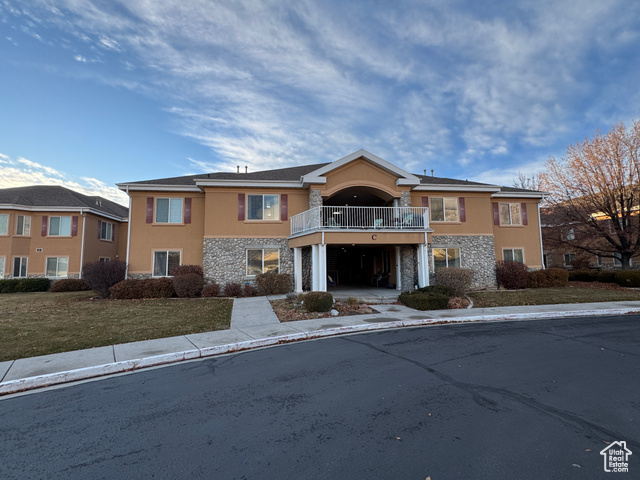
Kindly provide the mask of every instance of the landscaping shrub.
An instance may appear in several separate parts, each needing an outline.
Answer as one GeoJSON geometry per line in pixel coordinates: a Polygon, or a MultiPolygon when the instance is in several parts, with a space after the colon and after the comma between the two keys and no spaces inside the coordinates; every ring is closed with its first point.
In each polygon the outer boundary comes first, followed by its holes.
{"type": "Polygon", "coordinates": [[[51,285],[50,292],[68,292],[83,291],[90,290],[90,288],[86,282],[82,279],[63,279],[55,282],[51,285]]]}
{"type": "Polygon", "coordinates": [[[291,291],[292,287],[292,279],[290,274],[281,274],[268,272],[256,276],[256,284],[261,295],[285,294],[291,291]]]}
{"type": "Polygon", "coordinates": [[[17,286],[20,281],[19,279],[8,279],[4,280],[0,280],[0,293],[15,293],[16,291],[17,286]]]}
{"type": "Polygon", "coordinates": [[[429,285],[431,286],[421,287],[415,291],[426,293],[447,295],[445,296],[452,297],[454,294],[453,290],[451,287],[443,285],[429,285]]]}
{"type": "Polygon", "coordinates": [[[600,281],[600,273],[598,270],[584,269],[576,269],[568,272],[568,277],[569,281],[574,281],[591,282],[600,281]]]}
{"type": "Polygon", "coordinates": [[[508,260],[504,261],[500,261],[496,262],[496,277],[498,285],[506,289],[523,289],[527,287],[528,277],[528,269],[526,265],[520,262],[508,260]]]}
{"type": "Polygon", "coordinates": [[[108,298],[110,294],[110,288],[125,279],[126,267],[126,262],[115,260],[107,262],[99,262],[88,263],[83,266],[82,273],[82,277],[92,290],[104,298],[108,298]]]}
{"type": "Polygon", "coordinates": [[[312,312],[327,312],[332,309],[333,303],[333,298],[331,294],[327,292],[314,291],[304,295],[304,306],[307,311],[312,312]]]}
{"type": "Polygon", "coordinates": [[[220,295],[220,288],[219,284],[215,283],[212,283],[212,284],[204,286],[202,290],[201,295],[203,297],[216,297],[220,295]]]}
{"type": "Polygon", "coordinates": [[[454,296],[459,297],[464,295],[470,289],[473,276],[473,271],[465,268],[440,268],[435,273],[436,284],[449,287],[452,289],[454,296]]]}
{"type": "Polygon", "coordinates": [[[47,291],[51,283],[49,279],[45,278],[22,278],[20,279],[12,279],[0,280],[0,293],[13,293],[36,292],[42,292],[47,291]]]}
{"type": "Polygon", "coordinates": [[[204,281],[202,276],[196,273],[187,273],[185,274],[175,275],[172,280],[172,284],[176,294],[180,297],[196,297],[200,296],[204,286],[204,281]]]}
{"type": "Polygon", "coordinates": [[[253,285],[249,284],[245,284],[243,288],[243,296],[246,297],[253,297],[257,295],[258,291],[253,285]]]}
{"type": "Polygon", "coordinates": [[[110,298],[115,299],[138,299],[143,298],[143,291],[145,280],[131,279],[123,280],[114,285],[110,289],[110,298]]]}
{"type": "Polygon", "coordinates": [[[446,294],[435,291],[427,292],[428,291],[414,290],[416,291],[404,292],[399,296],[398,300],[406,306],[419,310],[432,310],[447,309],[451,296],[446,294]]]}
{"type": "Polygon", "coordinates": [[[175,296],[175,291],[172,280],[172,278],[162,277],[160,278],[152,278],[143,280],[142,291],[142,298],[169,298],[175,296]]]}
{"type": "Polygon", "coordinates": [[[179,265],[172,270],[172,274],[174,277],[179,276],[191,274],[195,274],[203,278],[203,268],[199,265],[179,265]]]}
{"type": "Polygon", "coordinates": [[[621,286],[626,287],[632,287],[636,288],[640,287],[640,271],[634,270],[627,270],[625,271],[619,271],[615,272],[615,283],[621,286]]]}
{"type": "Polygon", "coordinates": [[[223,292],[223,295],[227,297],[241,297],[242,295],[242,287],[243,286],[238,283],[233,283],[233,282],[225,285],[223,292]]]}
{"type": "Polygon", "coordinates": [[[529,272],[528,279],[528,287],[533,288],[566,287],[570,275],[567,270],[559,268],[550,268],[545,270],[538,270],[529,272]]]}

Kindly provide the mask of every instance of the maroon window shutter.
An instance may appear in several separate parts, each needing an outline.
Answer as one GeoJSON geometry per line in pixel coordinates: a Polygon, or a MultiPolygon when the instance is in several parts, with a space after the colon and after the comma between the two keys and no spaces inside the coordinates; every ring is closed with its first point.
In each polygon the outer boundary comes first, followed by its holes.
{"type": "Polygon", "coordinates": [[[77,236],[78,232],[78,216],[73,216],[72,219],[71,232],[71,236],[77,236]]]}
{"type": "Polygon", "coordinates": [[[466,222],[466,215],[465,202],[465,198],[463,197],[459,197],[459,207],[460,221],[462,222],[466,222]]]}
{"type": "Polygon", "coordinates": [[[146,216],[146,223],[153,223],[153,216],[154,202],[154,198],[152,197],[147,197],[146,216]]]}
{"type": "Polygon", "coordinates": [[[422,198],[422,207],[424,207],[428,208],[429,206],[429,197],[425,196],[423,197],[422,198]]]}
{"type": "Polygon", "coordinates": [[[48,216],[42,216],[42,223],[41,232],[41,236],[46,236],[47,234],[48,220],[48,216]]]}
{"type": "Polygon", "coordinates": [[[191,222],[191,215],[192,199],[190,198],[185,198],[184,205],[184,223],[186,224],[190,224],[191,222]]]}
{"type": "Polygon", "coordinates": [[[500,225],[500,219],[499,208],[499,204],[495,202],[493,202],[493,221],[494,225],[500,225]]]}
{"type": "Polygon", "coordinates": [[[245,219],[245,194],[238,194],[238,220],[240,221],[244,221],[245,219]]]}
{"type": "Polygon", "coordinates": [[[288,219],[288,195],[286,194],[281,194],[280,202],[281,200],[280,209],[280,220],[285,221],[289,220],[288,219]]]}
{"type": "Polygon", "coordinates": [[[526,203],[521,203],[521,207],[522,223],[524,226],[528,225],[527,212],[526,203]]]}

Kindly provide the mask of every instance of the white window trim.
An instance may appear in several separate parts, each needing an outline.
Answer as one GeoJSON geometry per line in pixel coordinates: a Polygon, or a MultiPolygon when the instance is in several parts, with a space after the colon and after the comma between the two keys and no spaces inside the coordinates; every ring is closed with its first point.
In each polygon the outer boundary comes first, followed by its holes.
{"type": "Polygon", "coordinates": [[[69,257],[67,256],[49,256],[45,258],[45,274],[46,278],[55,279],[64,279],[68,278],[69,272],[69,257]],[[59,262],[60,259],[66,259],[67,261],[67,274],[63,276],[57,275],[59,262]],[[48,263],[50,259],[56,259],[56,275],[54,276],[48,276],[47,273],[48,267],[48,263]]]}
{"type": "Polygon", "coordinates": [[[6,256],[0,256],[0,263],[2,264],[0,270],[0,279],[4,279],[5,278],[6,260],[6,256]]]}
{"type": "Polygon", "coordinates": [[[523,226],[522,219],[522,208],[520,203],[514,202],[499,202],[499,207],[500,226],[523,226]],[[513,223],[511,212],[511,205],[516,205],[520,213],[520,223],[513,223]],[[501,205],[508,205],[509,217],[509,223],[502,223],[501,205]]]}
{"type": "Polygon", "coordinates": [[[571,262],[576,260],[576,254],[572,252],[568,252],[570,253],[564,253],[563,256],[563,265],[566,266],[571,266],[571,262]],[[568,264],[567,261],[567,255],[573,255],[573,260],[571,260],[568,264]]]}
{"type": "Polygon", "coordinates": [[[429,208],[430,212],[429,216],[431,222],[436,223],[460,223],[460,212],[459,197],[429,197],[429,208]],[[434,211],[432,207],[434,199],[442,199],[443,203],[443,220],[433,220],[433,213],[434,211]],[[446,199],[450,199],[455,201],[456,209],[456,220],[446,220],[446,199]]]}
{"type": "Polygon", "coordinates": [[[155,197],[155,205],[153,223],[163,225],[180,225],[184,224],[184,198],[180,197],[155,197]],[[158,210],[158,200],[168,200],[168,214],[166,222],[157,220],[158,210]],[[172,201],[177,201],[178,199],[181,203],[180,214],[180,221],[171,222],[171,205],[172,201]]]}
{"type": "Polygon", "coordinates": [[[178,252],[180,257],[178,265],[182,265],[182,261],[183,253],[182,249],[156,249],[152,251],[152,257],[151,274],[152,278],[158,278],[173,277],[168,274],[168,270],[169,252],[178,252]],[[159,252],[163,252],[167,253],[167,264],[165,265],[166,269],[166,275],[155,275],[155,254],[159,252]]]}
{"type": "Polygon", "coordinates": [[[50,216],[48,219],[48,227],[47,234],[48,236],[57,237],[71,237],[73,225],[73,221],[71,216],[61,216],[55,215],[57,216],[50,216]],[[62,218],[69,218],[69,234],[67,235],[63,235],[60,233],[56,234],[52,234],[51,231],[51,220],[54,218],[60,218],[60,228],[62,223],[62,218]]]}
{"type": "Polygon", "coordinates": [[[111,258],[109,257],[101,257],[103,256],[99,257],[99,261],[104,262],[110,262],[111,260],[111,258]]]}
{"type": "Polygon", "coordinates": [[[13,258],[11,273],[12,271],[12,278],[27,278],[28,276],[29,261],[29,257],[15,256],[13,258]],[[20,258],[21,260],[21,266],[22,268],[22,259],[26,260],[25,261],[24,263],[26,264],[25,271],[25,275],[16,277],[13,274],[15,270],[15,259],[17,259],[20,258]]]}
{"type": "Polygon", "coordinates": [[[100,240],[104,241],[113,242],[113,236],[114,224],[115,223],[111,222],[102,221],[100,231],[100,240]],[[103,238],[102,234],[105,227],[105,225],[110,225],[111,227],[109,231],[110,235],[108,236],[111,238],[103,238]]]}
{"type": "Polygon", "coordinates": [[[31,215],[25,215],[20,214],[16,215],[16,236],[23,237],[30,237],[31,235],[32,222],[31,221],[31,215]],[[21,217],[23,217],[23,232],[22,234],[18,233],[19,219],[21,217]],[[24,233],[26,221],[26,219],[29,219],[28,223],[29,225],[29,233],[27,234],[24,233]]]}
{"type": "MultiPolygon", "coordinates": [[[[451,249],[457,249],[459,255],[458,257],[460,261],[460,269],[463,266],[462,261],[462,247],[458,245],[446,245],[442,246],[438,245],[431,246],[431,267],[433,272],[435,272],[435,257],[434,252],[437,248],[439,250],[444,249],[445,251],[451,249]]],[[[456,267],[449,267],[448,263],[449,259],[448,256],[448,252],[445,252],[446,266],[442,268],[458,268],[456,267]]]]}
{"type": "Polygon", "coordinates": [[[502,258],[504,262],[505,258],[505,251],[511,251],[512,253],[512,258],[514,258],[513,262],[514,261],[518,261],[515,258],[514,251],[519,249],[522,253],[522,263],[526,264],[525,257],[525,251],[524,247],[506,247],[502,249],[502,258]]]}
{"type": "Polygon", "coordinates": [[[7,219],[6,225],[7,227],[6,232],[2,233],[3,232],[0,232],[0,236],[8,236],[10,231],[9,225],[10,221],[10,215],[8,214],[0,214],[0,217],[5,217],[6,215],[7,219]]]}
{"type": "Polygon", "coordinates": [[[278,250],[278,265],[277,270],[279,274],[280,270],[281,262],[280,248],[277,246],[257,246],[253,247],[247,246],[245,249],[245,278],[254,278],[258,275],[248,274],[249,263],[248,254],[249,251],[260,250],[262,251],[262,255],[261,262],[262,260],[261,274],[264,273],[264,250],[278,250]]]}
{"type": "Polygon", "coordinates": [[[247,194],[246,207],[246,221],[253,222],[275,222],[280,221],[281,199],[280,194],[247,194]],[[250,209],[249,208],[250,201],[249,198],[253,196],[262,196],[262,206],[263,219],[255,219],[249,218],[250,209]],[[277,197],[278,201],[278,205],[276,209],[276,218],[272,218],[266,219],[264,217],[265,207],[265,203],[264,196],[273,196],[277,197]]]}

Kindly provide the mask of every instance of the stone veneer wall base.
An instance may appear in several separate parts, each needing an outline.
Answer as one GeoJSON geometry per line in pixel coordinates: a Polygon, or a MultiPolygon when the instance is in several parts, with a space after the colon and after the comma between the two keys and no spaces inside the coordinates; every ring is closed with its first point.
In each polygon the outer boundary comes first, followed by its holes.
{"type": "MultiPolygon", "coordinates": [[[[496,262],[494,240],[493,235],[461,236],[449,236],[433,235],[431,238],[431,245],[436,248],[441,247],[460,247],[461,267],[471,269],[474,273],[472,284],[472,288],[495,288],[496,284],[495,266],[496,262]]],[[[435,275],[433,269],[432,258],[432,248],[429,248],[430,276],[430,283],[435,285],[435,275]]]]}

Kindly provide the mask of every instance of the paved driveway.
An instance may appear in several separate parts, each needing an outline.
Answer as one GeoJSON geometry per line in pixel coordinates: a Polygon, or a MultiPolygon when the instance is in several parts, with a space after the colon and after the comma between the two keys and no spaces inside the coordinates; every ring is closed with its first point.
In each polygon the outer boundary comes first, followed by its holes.
{"type": "Polygon", "coordinates": [[[345,478],[486,479],[638,478],[640,471],[640,317],[625,317],[550,320],[428,327],[346,336],[283,346],[188,363],[0,400],[0,452],[0,478],[135,478],[280,479],[345,478]],[[616,440],[624,440],[631,451],[629,474],[605,474],[600,450],[616,440]]]}

